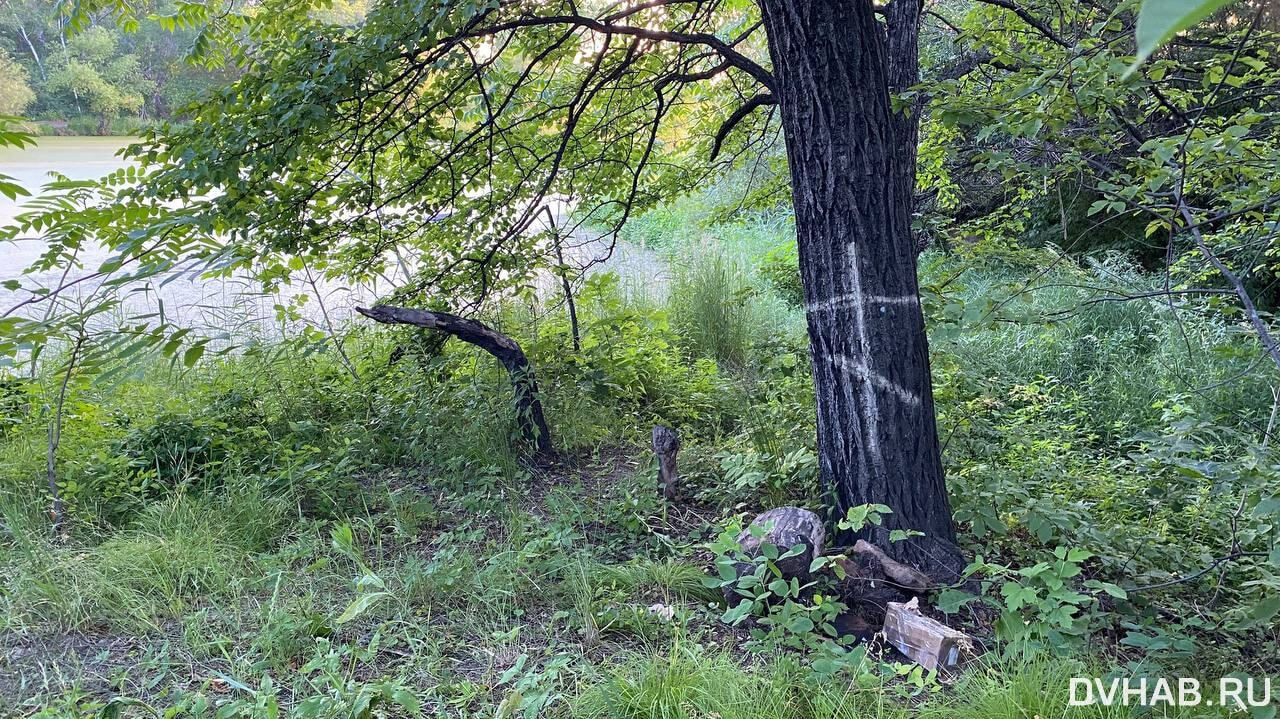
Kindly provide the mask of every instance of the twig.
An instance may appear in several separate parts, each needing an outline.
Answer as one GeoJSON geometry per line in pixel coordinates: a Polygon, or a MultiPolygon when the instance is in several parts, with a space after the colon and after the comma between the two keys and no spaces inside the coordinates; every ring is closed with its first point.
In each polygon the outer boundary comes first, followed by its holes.
{"type": "Polygon", "coordinates": [[[1173,580],[1150,585],[1145,585],[1124,589],[1128,594],[1154,590],[1173,586],[1191,581],[1212,571],[1223,563],[1244,557],[1266,556],[1267,552],[1235,552],[1216,559],[1206,567],[1190,575],[1173,580]]]}

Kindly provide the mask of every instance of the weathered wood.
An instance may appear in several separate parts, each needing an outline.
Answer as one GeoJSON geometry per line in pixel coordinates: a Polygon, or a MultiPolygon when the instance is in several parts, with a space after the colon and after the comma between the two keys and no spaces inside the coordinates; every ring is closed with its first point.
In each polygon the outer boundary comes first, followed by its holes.
{"type": "Polygon", "coordinates": [[[549,429],[544,416],[533,371],[527,357],[518,343],[513,339],[476,320],[464,318],[444,312],[380,305],[369,308],[356,307],[359,313],[380,323],[412,325],[442,332],[479,347],[498,359],[510,376],[514,389],[517,418],[525,438],[534,443],[539,455],[552,455],[554,451],[549,429]]]}
{"type": "Polygon", "coordinates": [[[843,573],[840,584],[840,595],[848,604],[869,605],[884,613],[890,602],[904,602],[927,591],[932,585],[930,578],[922,571],[894,560],[878,547],[864,540],[860,540],[852,547],[836,547],[828,550],[843,573]]]}
{"type": "Polygon", "coordinates": [[[873,557],[880,563],[881,570],[886,578],[904,589],[918,593],[926,591],[931,585],[930,578],[920,570],[897,561],[888,556],[884,551],[864,540],[858,540],[855,544],[852,551],[857,554],[873,557]]]}
{"type": "Polygon", "coordinates": [[[669,502],[675,500],[678,486],[677,457],[681,445],[678,433],[668,427],[661,425],[655,425],[652,431],[652,444],[658,463],[658,474],[659,488],[664,499],[669,502]]]}
{"type": "Polygon", "coordinates": [[[937,669],[950,670],[957,669],[963,661],[974,653],[973,640],[967,635],[919,613],[918,600],[914,599],[907,603],[890,602],[886,613],[883,632],[887,641],[905,656],[930,671],[937,669]]]}

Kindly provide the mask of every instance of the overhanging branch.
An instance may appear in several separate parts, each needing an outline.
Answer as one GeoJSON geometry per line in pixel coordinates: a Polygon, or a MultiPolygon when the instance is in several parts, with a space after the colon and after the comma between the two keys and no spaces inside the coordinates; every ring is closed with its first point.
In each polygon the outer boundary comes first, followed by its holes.
{"type": "Polygon", "coordinates": [[[713,162],[720,152],[723,142],[731,131],[754,110],[763,106],[776,104],[776,98],[771,93],[761,93],[754,96],[731,114],[721,126],[715,136],[710,158],[713,162]]]}
{"type": "Polygon", "coordinates": [[[581,27],[608,35],[616,34],[661,42],[703,45],[712,49],[731,65],[743,71],[771,90],[776,89],[775,79],[769,71],[737,50],[729,43],[709,33],[694,33],[673,31],[619,24],[581,15],[553,15],[549,16],[527,16],[487,26],[470,28],[455,38],[484,37],[515,29],[556,25],[565,25],[581,27]]]}
{"type": "Polygon", "coordinates": [[[1047,39],[1064,48],[1069,48],[1073,45],[1066,41],[1044,22],[1025,9],[1010,0],[978,0],[986,4],[1009,10],[1047,39]]]}

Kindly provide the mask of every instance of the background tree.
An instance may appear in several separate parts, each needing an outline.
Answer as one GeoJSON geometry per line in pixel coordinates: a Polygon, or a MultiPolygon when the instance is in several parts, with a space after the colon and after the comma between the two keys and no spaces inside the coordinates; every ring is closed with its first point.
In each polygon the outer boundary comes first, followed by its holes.
{"type": "MultiPolygon", "coordinates": [[[[72,124],[70,130],[83,133],[104,132],[113,119],[134,117],[134,125],[157,119],[169,118],[210,87],[229,80],[234,68],[214,68],[186,61],[189,53],[200,38],[199,28],[183,21],[182,5],[166,0],[131,3],[129,15],[116,14],[109,8],[82,6],[85,13],[74,29],[57,5],[35,0],[8,0],[0,11],[0,46],[24,69],[35,98],[24,110],[30,118],[59,122],[86,119],[72,124]]],[[[343,5],[342,21],[349,22],[362,11],[363,2],[343,5]]],[[[131,131],[129,123],[117,124],[117,131],[131,131]]]]}
{"type": "Polygon", "coordinates": [[[153,84],[142,75],[138,58],[132,54],[119,55],[116,38],[105,28],[95,27],[71,37],[68,42],[65,54],[50,62],[48,88],[55,93],[61,94],[64,102],[95,115],[100,120],[99,131],[105,133],[111,121],[122,114],[137,112],[143,108],[146,96],[153,84]]]}
{"type": "Polygon", "coordinates": [[[19,115],[35,100],[35,95],[29,86],[26,71],[5,52],[0,49],[0,114],[9,115],[19,115]]]}

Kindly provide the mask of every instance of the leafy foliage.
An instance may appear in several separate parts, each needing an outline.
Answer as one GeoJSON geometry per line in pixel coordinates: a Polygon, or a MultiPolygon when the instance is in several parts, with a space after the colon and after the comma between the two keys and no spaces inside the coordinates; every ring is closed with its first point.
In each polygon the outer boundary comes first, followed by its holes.
{"type": "MultiPolygon", "coordinates": [[[[456,715],[626,717],[1046,716],[1063,713],[1065,678],[1091,670],[1273,671],[1278,582],[1274,367],[1265,361],[1266,302],[1251,313],[1215,258],[1265,300],[1272,272],[1275,124],[1268,110],[1278,82],[1266,24],[1217,23],[1172,40],[1127,81],[1134,4],[1028,7],[1039,28],[1006,6],[944,2],[933,9],[954,27],[929,28],[927,83],[906,95],[924,111],[919,228],[941,247],[919,258],[952,506],[972,562],[968,579],[929,598],[948,620],[981,638],[989,653],[952,691],[940,692],[932,676],[839,636],[842,605],[819,558],[808,580],[784,581],[777,564],[796,548],[769,547],[749,558],[734,543],[741,514],[818,496],[806,327],[788,213],[775,207],[786,172],[763,112],[726,141],[741,162],[719,182],[676,200],[704,174],[707,132],[749,86],[750,64],[718,68],[715,82],[661,80],[711,69],[701,51],[617,35],[600,45],[581,27],[501,30],[530,17],[515,5],[381,3],[358,25],[359,8],[276,2],[227,9],[193,1],[144,17],[127,2],[84,0],[65,6],[71,35],[66,88],[127,113],[154,77],[101,51],[134,56],[103,20],[187,32],[197,61],[237,75],[190,112],[195,122],[150,134],[129,153],[139,163],[98,182],[55,179],[2,236],[47,238],[33,272],[5,284],[23,304],[0,322],[0,351],[13,367],[0,397],[0,626],[15,636],[104,637],[146,647],[117,661],[111,644],[69,651],[114,681],[85,688],[57,656],[13,669],[48,683],[11,703],[36,715],[301,716],[456,715]],[[308,317],[286,291],[317,278],[375,285],[398,301],[471,310],[520,342],[536,367],[564,463],[532,465],[509,417],[510,390],[501,368],[472,348],[407,329],[371,330],[308,317]],[[181,326],[165,309],[126,304],[176,271],[247,279],[274,296],[282,336],[266,339],[181,326]],[[651,253],[641,275],[597,273],[556,255],[597,225],[605,253],[627,237],[651,253]],[[655,422],[681,431],[682,504],[661,503],[642,455],[655,422]],[[49,428],[64,429],[51,464],[69,515],[59,537],[48,538],[49,428]],[[72,270],[85,293],[39,281],[72,270]],[[572,207],[545,223],[540,206],[565,197],[572,207]],[[84,248],[100,246],[108,259],[84,268],[84,248]],[[623,219],[654,206],[625,232],[623,219]]],[[[704,17],[678,3],[634,19],[647,32],[705,20],[721,39],[755,27],[755,6],[730,1],[704,17]]],[[[889,507],[860,506],[843,524],[878,523],[889,507]]],[[[29,144],[5,119],[0,144],[29,144]]],[[[741,52],[764,59],[748,36],[741,52]]]]}

